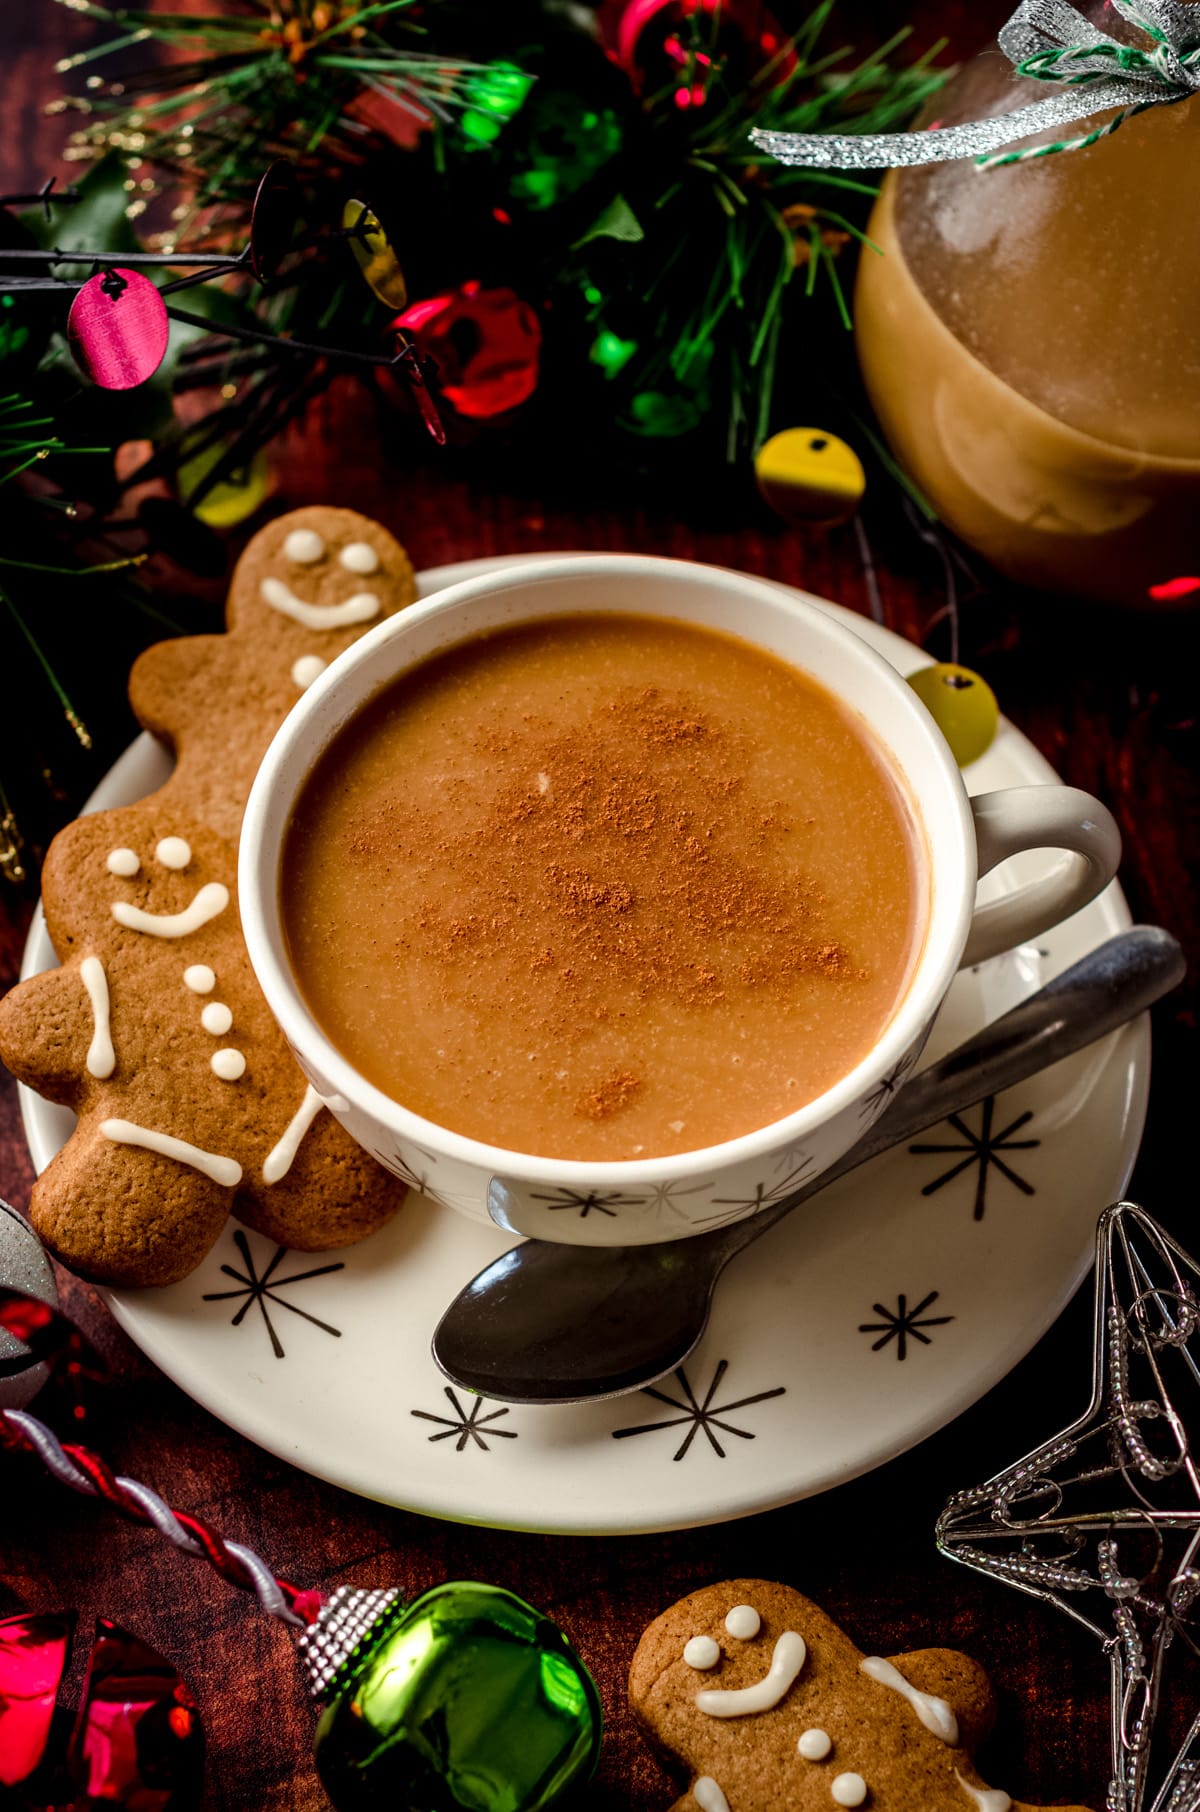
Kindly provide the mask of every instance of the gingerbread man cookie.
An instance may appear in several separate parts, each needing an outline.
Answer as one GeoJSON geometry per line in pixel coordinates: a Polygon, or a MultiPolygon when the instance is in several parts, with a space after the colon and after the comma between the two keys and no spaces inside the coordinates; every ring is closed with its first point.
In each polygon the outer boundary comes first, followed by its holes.
{"type": "Polygon", "coordinates": [[[411,562],[386,529],[351,510],[312,506],[269,522],[249,543],[235,570],[226,611],[227,633],[165,642],[151,647],[134,663],[129,696],[140,722],[175,750],[177,768],[159,795],[231,840],[236,840],[250,786],[275,731],[304,689],[363,632],[412,602],[416,594],[411,562]]]}
{"type": "Polygon", "coordinates": [[[352,511],[311,507],[270,522],[250,543],[233,576],[225,634],[159,643],[138,660],[130,684],[139,719],[176,751],[176,769],[162,789],[138,805],[79,820],[60,833],[48,855],[42,884],[47,926],[63,968],[23,983],[0,1004],[0,1056],[19,1079],[77,1112],[77,1130],[34,1189],[31,1216],[50,1249],[81,1274],[112,1285],[165,1284],[185,1276],[212,1245],[230,1211],[283,1245],[310,1251],[346,1244],[373,1232],[399,1206],[405,1187],[352,1143],[305,1082],[258,989],[243,945],[235,898],[236,842],[250,786],[270,739],[304,688],[363,631],[410,602],[416,592],[409,558],[386,530],[352,511]]]}
{"type": "Polygon", "coordinates": [[[230,1212],[278,1242],[297,1249],[323,1249],[363,1238],[391,1215],[405,1191],[339,1127],[298,1069],[252,974],[237,918],[235,850],[206,827],[181,818],[161,793],[141,804],[78,819],[55,838],[42,877],[47,926],[63,965],[26,981],[0,1004],[0,1053],[20,1080],[76,1111],[78,1127],[35,1187],[30,1218],[50,1249],[73,1269],[99,1282],[122,1285],[163,1285],[185,1276],[211,1247],[230,1212]]]}
{"type": "Polygon", "coordinates": [[[632,1660],[629,1689],[631,1707],[668,1766],[691,1780],[672,1812],[819,1812],[861,1807],[878,1812],[1037,1812],[980,1781],[970,1756],[991,1728],[994,1707],[987,1678],[976,1664],[957,1651],[930,1648],[888,1659],[863,1655],[822,1611],[790,1587],[744,1578],[702,1589],[675,1604],[646,1630],[632,1660]]]}

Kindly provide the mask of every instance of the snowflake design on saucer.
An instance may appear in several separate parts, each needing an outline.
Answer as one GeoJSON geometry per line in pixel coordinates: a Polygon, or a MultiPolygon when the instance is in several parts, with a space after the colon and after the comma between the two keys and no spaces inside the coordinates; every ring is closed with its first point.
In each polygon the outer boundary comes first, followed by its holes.
{"type": "Polygon", "coordinates": [[[883,1318],[879,1323],[859,1324],[859,1332],[878,1333],[880,1337],[872,1342],[871,1350],[876,1353],[895,1341],[897,1361],[904,1361],[907,1356],[908,1341],[913,1340],[927,1346],[932,1344],[931,1338],[921,1330],[930,1327],[946,1325],[955,1319],[953,1315],[925,1316],[923,1312],[937,1301],[940,1293],[936,1289],[926,1294],[919,1303],[910,1308],[905,1293],[898,1294],[896,1311],[891,1311],[878,1302],[872,1305],[874,1312],[883,1318]]]}
{"type": "Polygon", "coordinates": [[[1028,1197],[1036,1194],[1035,1187],[1013,1169],[998,1153],[1036,1149],[1042,1142],[1037,1138],[1018,1140],[1012,1136],[1033,1119],[1032,1110],[1024,1111],[998,1132],[993,1131],[996,1097],[989,1096],[981,1103],[981,1128],[976,1134],[960,1114],[950,1115],[946,1124],[961,1136],[955,1143],[916,1143],[907,1148],[912,1155],[965,1154],[940,1175],[924,1186],[921,1192],[926,1198],[977,1165],[973,1218],[978,1222],[984,1217],[990,1171],[995,1168],[1013,1186],[1028,1197]]]}
{"type": "Polygon", "coordinates": [[[485,1452],[491,1451],[487,1442],[498,1438],[517,1439],[517,1431],[490,1426],[511,1413],[507,1405],[484,1414],[485,1399],[472,1398],[469,1411],[464,1408],[454,1390],[446,1385],[444,1393],[454,1412],[453,1418],[417,1409],[410,1412],[413,1417],[440,1425],[440,1431],[427,1437],[431,1443],[455,1438],[455,1451],[461,1453],[471,1444],[485,1452]]]}
{"type": "Polygon", "coordinates": [[[727,1210],[722,1213],[697,1218],[697,1223],[716,1227],[743,1217],[778,1202],[801,1187],[814,1168],[814,1159],[805,1153],[793,1151],[787,1155],[794,1160],[779,1179],[771,1183],[759,1182],[750,1195],[737,1198],[713,1198],[714,1208],[727,1210]]]}
{"type": "Polygon", "coordinates": [[[620,1439],[659,1432],[668,1429],[686,1427],[687,1433],[672,1457],[675,1462],[683,1460],[699,1434],[703,1432],[713,1453],[722,1460],[728,1456],[715,1430],[745,1440],[755,1440],[756,1432],[730,1422],[727,1418],[734,1412],[785,1394],[785,1387],[776,1387],[749,1395],[727,1403],[714,1401],[728,1368],[729,1362],[723,1358],[718,1363],[703,1399],[697,1396],[683,1367],[674,1373],[683,1400],[650,1386],[641,1394],[682,1413],[669,1418],[614,1430],[613,1439],[620,1439]]]}
{"type": "Polygon", "coordinates": [[[576,1191],[565,1188],[550,1194],[531,1192],[530,1200],[544,1204],[549,1212],[577,1212],[582,1220],[593,1213],[616,1219],[621,1208],[639,1208],[645,1206],[647,1198],[618,1192],[576,1191]]]}
{"type": "Polygon", "coordinates": [[[234,1241],[242,1255],[245,1271],[224,1263],[220,1268],[222,1273],[236,1281],[239,1287],[231,1290],[207,1293],[201,1299],[206,1302],[245,1299],[232,1317],[231,1326],[239,1327],[251,1308],[257,1306],[268,1334],[275,1357],[279,1359],[285,1358],[285,1351],[269,1312],[268,1303],[297,1315],[333,1337],[341,1337],[341,1331],[281,1296],[280,1290],[313,1278],[345,1269],[344,1262],[339,1261],[280,1277],[275,1276],[277,1268],[290,1249],[279,1245],[263,1272],[259,1274],[246,1234],[239,1229],[234,1232],[234,1241]]]}
{"type": "Polygon", "coordinates": [[[904,1055],[883,1078],[879,1080],[864,1098],[860,1106],[859,1117],[864,1120],[877,1118],[891,1102],[901,1084],[915,1065],[919,1053],[914,1048],[904,1055]]]}

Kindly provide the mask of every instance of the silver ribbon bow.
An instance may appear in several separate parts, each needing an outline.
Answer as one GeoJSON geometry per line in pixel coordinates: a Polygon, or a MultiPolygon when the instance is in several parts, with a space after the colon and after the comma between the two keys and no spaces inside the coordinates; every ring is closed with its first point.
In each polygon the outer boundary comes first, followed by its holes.
{"type": "Polygon", "coordinates": [[[1200,91],[1200,6],[1173,0],[1111,0],[1119,14],[1151,39],[1148,49],[1124,44],[1091,24],[1069,0],[1023,0],[999,34],[998,44],[1013,63],[1015,74],[1059,85],[1055,95],[996,117],[910,133],[864,135],[798,134],[757,129],[750,135],[756,145],[785,164],[824,168],[873,168],[923,164],[973,157],[986,166],[1080,148],[1114,131],[1128,117],[1149,107],[1186,100],[1200,91]],[[1004,153],[1001,147],[1112,109],[1121,109],[1114,119],[1081,137],[1004,153]]]}

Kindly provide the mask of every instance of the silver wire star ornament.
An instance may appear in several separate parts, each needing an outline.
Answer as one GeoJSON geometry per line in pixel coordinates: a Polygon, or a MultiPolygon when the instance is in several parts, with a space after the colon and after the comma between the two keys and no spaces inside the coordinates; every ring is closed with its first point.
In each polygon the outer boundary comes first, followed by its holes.
{"type": "Polygon", "coordinates": [[[1157,1786],[1162,1738],[1156,1731],[1169,1667],[1200,1654],[1200,1564],[1200,1267],[1141,1207],[1122,1202],[1104,1211],[1097,1230],[1093,1388],[1091,1402],[1078,1420],[1016,1464],[949,1500],[936,1529],[943,1554],[1058,1607],[1097,1636],[1111,1660],[1112,1768],[1106,1812],[1197,1812],[1200,1807],[1200,1711],[1192,1715],[1182,1744],[1168,1761],[1157,1786]]]}

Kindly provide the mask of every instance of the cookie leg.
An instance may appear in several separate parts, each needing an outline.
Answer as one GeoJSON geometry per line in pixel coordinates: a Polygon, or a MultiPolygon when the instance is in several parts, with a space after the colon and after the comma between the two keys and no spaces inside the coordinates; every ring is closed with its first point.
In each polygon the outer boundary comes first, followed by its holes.
{"type": "Polygon", "coordinates": [[[234,1191],[155,1152],[132,1148],[79,1128],[34,1187],[29,1214],[34,1227],[53,1254],[74,1272],[92,1281],[113,1286],[159,1286],[177,1282],[194,1269],[213,1244],[227,1219],[234,1191]]]}
{"type": "Polygon", "coordinates": [[[246,1174],[234,1212],[249,1227],[284,1246],[300,1251],[321,1251],[357,1242],[387,1223],[405,1198],[405,1185],[381,1167],[349,1137],[331,1115],[324,1109],[313,1113],[299,1141],[284,1139],[274,1150],[274,1164],[268,1160],[255,1175],[246,1174]],[[286,1159],[287,1166],[281,1175],[276,1174],[286,1159]],[[267,1182],[263,1168],[276,1180],[267,1182]]]}

